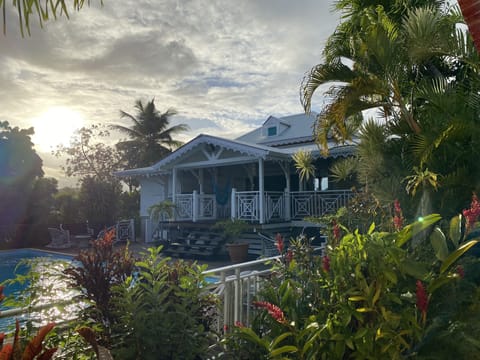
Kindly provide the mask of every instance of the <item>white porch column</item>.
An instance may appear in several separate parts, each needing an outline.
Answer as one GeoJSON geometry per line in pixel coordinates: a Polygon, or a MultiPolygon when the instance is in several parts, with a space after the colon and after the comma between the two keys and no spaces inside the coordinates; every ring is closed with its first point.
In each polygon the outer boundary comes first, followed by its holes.
{"type": "Polygon", "coordinates": [[[236,189],[234,188],[232,188],[231,193],[231,219],[234,220],[235,220],[237,216],[237,211],[236,213],[237,208],[236,199],[236,189]]]}
{"type": "Polygon", "coordinates": [[[264,214],[264,165],[264,161],[261,157],[258,162],[258,170],[259,192],[259,223],[263,225],[265,217],[264,214]]]}
{"type": "Polygon", "coordinates": [[[199,171],[199,192],[200,194],[204,194],[204,173],[203,168],[200,168],[199,171]]]}
{"type": "Polygon", "coordinates": [[[192,221],[195,222],[197,221],[198,217],[198,212],[199,208],[198,203],[198,192],[195,190],[194,189],[192,196],[192,221]]]}
{"type": "Polygon", "coordinates": [[[285,220],[290,221],[291,219],[291,197],[290,193],[291,191],[290,170],[290,164],[288,163],[284,163],[281,167],[284,173],[286,186],[284,190],[284,207],[285,220]]]}
{"type": "MultiPolygon", "coordinates": [[[[177,170],[178,169],[174,168],[172,170],[172,202],[175,206],[176,204],[176,200],[177,176],[177,170]]],[[[174,213],[174,221],[175,219],[175,211],[174,213]]]]}

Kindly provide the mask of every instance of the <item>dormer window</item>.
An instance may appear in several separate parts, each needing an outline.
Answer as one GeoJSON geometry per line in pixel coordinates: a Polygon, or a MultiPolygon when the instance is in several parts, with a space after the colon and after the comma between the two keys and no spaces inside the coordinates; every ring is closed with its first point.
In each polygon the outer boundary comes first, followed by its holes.
{"type": "Polygon", "coordinates": [[[278,135],[277,134],[277,126],[271,126],[267,128],[267,136],[269,137],[278,135]]]}

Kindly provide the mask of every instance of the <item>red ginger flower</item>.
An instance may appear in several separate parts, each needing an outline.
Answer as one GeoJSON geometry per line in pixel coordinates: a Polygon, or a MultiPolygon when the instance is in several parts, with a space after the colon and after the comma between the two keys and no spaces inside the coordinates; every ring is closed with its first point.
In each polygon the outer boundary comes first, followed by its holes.
{"type": "Polygon", "coordinates": [[[280,233],[277,233],[275,239],[276,241],[276,245],[277,249],[281,255],[283,253],[284,245],[283,237],[282,237],[280,233]]]}
{"type": "Polygon", "coordinates": [[[417,280],[416,285],[416,304],[417,308],[421,311],[423,321],[425,322],[426,317],[426,313],[428,309],[428,305],[429,301],[428,299],[428,295],[425,288],[423,284],[420,280],[417,280]]]}
{"type": "Polygon", "coordinates": [[[466,218],[466,222],[467,230],[471,228],[475,223],[480,215],[480,203],[476,194],[474,193],[473,192],[470,208],[462,211],[463,216],[466,218]]]}
{"type": "Polygon", "coordinates": [[[328,255],[326,255],[322,257],[322,268],[325,272],[329,272],[330,270],[330,257],[329,259],[328,255]]]}
{"type": "Polygon", "coordinates": [[[284,325],[287,321],[283,312],[279,307],[275,305],[265,301],[255,301],[254,300],[253,305],[258,308],[262,308],[266,309],[272,318],[278,322],[284,325]]]}
{"type": "Polygon", "coordinates": [[[395,230],[396,230],[398,231],[402,229],[404,220],[402,211],[399,200],[395,198],[394,203],[394,213],[393,222],[395,230]]]}
{"type": "Polygon", "coordinates": [[[335,240],[339,240],[341,237],[341,231],[340,227],[336,221],[334,220],[332,221],[333,225],[333,235],[335,240]]]}

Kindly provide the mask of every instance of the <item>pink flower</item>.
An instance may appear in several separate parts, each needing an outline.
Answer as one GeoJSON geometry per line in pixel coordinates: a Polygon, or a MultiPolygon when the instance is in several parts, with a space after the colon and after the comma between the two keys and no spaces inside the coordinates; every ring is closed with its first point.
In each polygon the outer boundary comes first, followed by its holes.
{"type": "Polygon", "coordinates": [[[322,267],[323,271],[328,272],[330,271],[330,258],[326,255],[322,257],[322,267]]]}
{"type": "Polygon", "coordinates": [[[267,311],[273,319],[282,324],[285,324],[287,321],[283,312],[279,307],[275,305],[265,301],[255,301],[254,300],[253,305],[258,308],[263,308],[267,310],[267,311]]]}
{"type": "Polygon", "coordinates": [[[239,321],[236,321],[235,324],[235,326],[239,328],[243,328],[245,327],[243,323],[239,321]]]}
{"type": "Polygon", "coordinates": [[[480,203],[476,194],[477,193],[473,193],[470,208],[462,211],[463,216],[466,218],[466,224],[467,230],[471,229],[477,220],[480,215],[480,203]]]}
{"type": "Polygon", "coordinates": [[[280,233],[277,233],[275,238],[276,242],[276,246],[279,253],[282,254],[283,252],[284,247],[284,243],[283,238],[280,233]]]}
{"type": "Polygon", "coordinates": [[[417,308],[421,311],[423,321],[425,322],[426,317],[426,313],[428,309],[428,305],[429,301],[428,299],[428,295],[425,288],[423,284],[420,280],[417,280],[416,285],[416,304],[417,308]]]}

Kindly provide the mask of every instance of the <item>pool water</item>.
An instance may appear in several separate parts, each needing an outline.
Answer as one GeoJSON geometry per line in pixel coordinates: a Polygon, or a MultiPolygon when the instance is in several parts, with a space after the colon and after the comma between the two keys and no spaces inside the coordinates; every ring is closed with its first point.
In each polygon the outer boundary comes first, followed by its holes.
{"type": "MultiPolygon", "coordinates": [[[[69,296],[73,296],[72,292],[68,289],[63,281],[54,280],[53,273],[60,273],[63,268],[55,262],[59,261],[68,262],[72,261],[72,256],[64,254],[52,252],[30,249],[17,249],[19,250],[0,251],[0,283],[10,279],[14,279],[18,275],[26,275],[30,267],[23,261],[35,261],[35,270],[38,274],[38,284],[40,288],[49,289],[49,293],[39,296],[39,303],[54,303],[65,299],[69,296]]],[[[12,284],[5,284],[4,295],[16,297],[29,285],[16,282],[12,284]]],[[[7,331],[11,328],[16,318],[0,318],[0,332],[7,331]]],[[[48,319],[49,322],[53,311],[44,311],[30,314],[30,319],[34,316],[40,319],[48,319]]],[[[21,321],[26,321],[26,316],[15,316],[21,321]]],[[[8,308],[4,304],[0,304],[0,311],[8,308]]]]}
{"type": "MultiPolygon", "coordinates": [[[[20,274],[25,275],[28,270],[28,266],[24,264],[18,265],[23,260],[42,259],[56,261],[56,260],[67,261],[72,261],[72,256],[64,254],[38,250],[30,249],[20,249],[14,250],[0,251],[0,284],[6,280],[15,278],[16,274],[20,274]]],[[[4,293],[6,296],[24,289],[24,287],[18,284],[6,286],[4,293]]]]}

